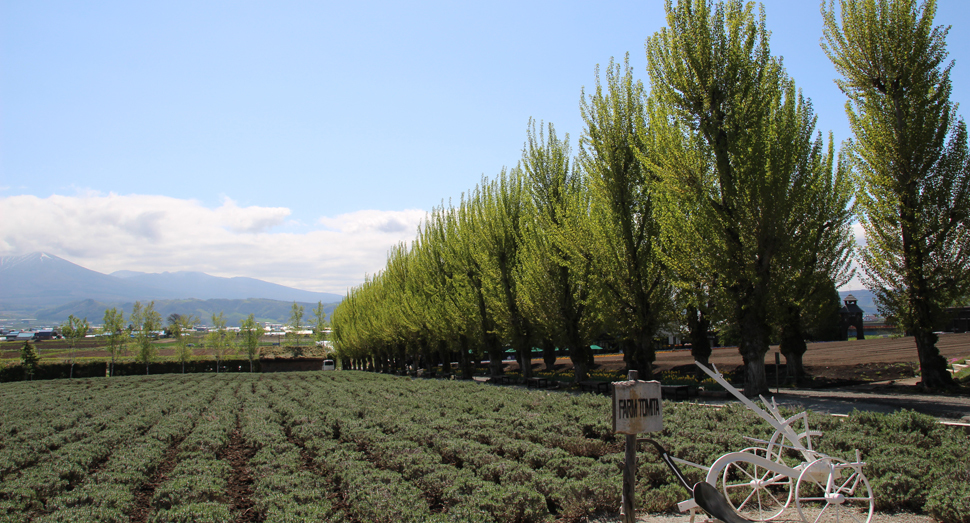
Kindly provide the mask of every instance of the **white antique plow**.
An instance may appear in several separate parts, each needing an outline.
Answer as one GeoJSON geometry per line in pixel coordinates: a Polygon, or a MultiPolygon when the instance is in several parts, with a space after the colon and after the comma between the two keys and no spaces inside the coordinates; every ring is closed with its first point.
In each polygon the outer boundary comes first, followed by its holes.
{"type": "Polygon", "coordinates": [[[731,393],[749,409],[771,424],[775,431],[768,441],[745,437],[755,445],[736,452],[725,454],[708,467],[669,456],[657,445],[666,463],[676,469],[671,460],[708,471],[704,481],[716,489],[690,487],[678,470],[673,470],[692,494],[692,498],[678,504],[681,511],[691,511],[692,519],[698,505],[710,512],[712,494],[723,493],[725,504],[719,500],[713,505],[717,512],[711,515],[725,521],[802,521],[806,523],[841,522],[870,523],[875,503],[872,491],[862,469],[865,464],[856,449],[855,461],[850,462],[823,454],[813,448],[812,438],[821,436],[822,432],[810,430],[806,411],[785,419],[772,398],[770,403],[762,396],[763,409],[729,384],[717,370],[694,363],[731,393]],[[731,508],[735,513],[725,514],[723,509],[731,508]]]}

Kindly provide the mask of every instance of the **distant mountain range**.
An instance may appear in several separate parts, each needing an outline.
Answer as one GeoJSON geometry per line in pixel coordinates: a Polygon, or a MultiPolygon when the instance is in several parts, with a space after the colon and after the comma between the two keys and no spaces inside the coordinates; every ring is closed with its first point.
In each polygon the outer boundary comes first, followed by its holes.
{"type": "MultiPolygon", "coordinates": [[[[51,254],[38,252],[20,256],[0,257],[0,313],[3,317],[22,316],[40,317],[41,313],[56,316],[63,312],[65,319],[72,306],[79,311],[85,308],[83,302],[93,302],[100,305],[117,306],[137,301],[164,300],[200,301],[223,300],[251,300],[250,306],[262,300],[311,304],[319,302],[330,304],[341,301],[343,296],[337,294],[305,291],[246,277],[224,278],[197,272],[178,272],[148,273],[129,271],[118,271],[109,275],[90,270],[51,254]]],[[[227,312],[234,308],[225,303],[227,312]]]]}
{"type": "MultiPolygon", "coordinates": [[[[212,315],[223,313],[228,326],[237,326],[252,313],[258,322],[281,323],[289,323],[293,301],[284,301],[253,298],[255,299],[220,299],[200,300],[196,299],[178,300],[144,300],[141,305],[145,305],[150,301],[154,301],[154,310],[158,312],[165,323],[167,318],[174,313],[184,316],[192,316],[198,320],[200,325],[212,325],[212,315]]],[[[71,315],[80,318],[85,318],[93,325],[101,324],[106,310],[113,307],[123,312],[125,318],[129,317],[132,310],[133,302],[102,302],[90,299],[72,302],[56,307],[36,311],[31,317],[35,319],[33,323],[51,326],[62,323],[71,315]]],[[[314,324],[313,310],[317,307],[316,303],[296,302],[304,308],[303,325],[314,324]]],[[[323,304],[324,311],[328,319],[338,303],[323,304]]],[[[8,322],[13,327],[21,327],[13,322],[8,322]]]]}

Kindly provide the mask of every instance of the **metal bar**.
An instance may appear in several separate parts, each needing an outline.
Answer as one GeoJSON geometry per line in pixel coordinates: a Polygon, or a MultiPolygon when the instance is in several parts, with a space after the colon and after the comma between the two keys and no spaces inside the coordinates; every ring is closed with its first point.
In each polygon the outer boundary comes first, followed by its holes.
{"type": "MultiPolygon", "coordinates": [[[[770,424],[778,431],[786,436],[793,445],[799,445],[799,441],[797,436],[791,428],[778,420],[756,405],[756,404],[727,382],[720,373],[715,370],[708,369],[705,365],[695,361],[695,364],[716,381],[720,384],[750,410],[760,416],[770,424]]],[[[809,451],[803,447],[800,450],[804,453],[809,451]]]]}

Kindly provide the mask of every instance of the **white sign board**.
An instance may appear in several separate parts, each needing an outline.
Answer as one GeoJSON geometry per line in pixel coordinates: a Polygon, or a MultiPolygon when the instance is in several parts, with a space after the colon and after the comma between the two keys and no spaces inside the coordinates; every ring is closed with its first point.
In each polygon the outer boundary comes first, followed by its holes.
{"type": "Polygon", "coordinates": [[[661,384],[657,381],[627,381],[613,383],[613,428],[615,433],[634,435],[647,432],[656,432],[662,430],[662,417],[661,384]]]}

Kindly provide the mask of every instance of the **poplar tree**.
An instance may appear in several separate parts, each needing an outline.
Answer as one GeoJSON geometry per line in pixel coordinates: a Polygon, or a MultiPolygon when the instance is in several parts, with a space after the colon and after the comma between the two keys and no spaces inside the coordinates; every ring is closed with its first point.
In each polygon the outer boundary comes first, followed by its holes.
{"type": "Polygon", "coordinates": [[[719,300],[729,308],[724,312],[740,333],[739,348],[745,367],[744,393],[750,396],[768,391],[763,359],[769,347],[773,293],[782,292],[775,277],[781,257],[793,246],[788,232],[810,191],[807,175],[814,123],[811,104],[802,97],[776,57],[771,56],[763,8],[756,18],[752,5],[733,0],[714,5],[704,0],[683,0],[674,4],[669,0],[666,5],[668,26],[647,40],[648,69],[655,99],[650,124],[666,143],[680,143],[668,157],[666,150],[654,158],[666,181],[693,193],[700,203],[698,216],[707,240],[694,255],[703,256],[717,272],[719,300]],[[678,157],[688,159],[687,165],[678,164],[678,157]]]}
{"type": "Polygon", "coordinates": [[[294,301],[291,308],[291,312],[289,324],[291,336],[295,339],[296,346],[300,346],[300,333],[303,328],[302,320],[304,315],[304,307],[296,302],[294,301]]]}
{"type": "Polygon", "coordinates": [[[855,213],[851,202],[854,190],[846,159],[842,153],[836,164],[833,142],[830,135],[828,150],[823,153],[823,144],[820,136],[813,143],[801,142],[808,146],[805,150],[805,197],[795,202],[801,206],[791,210],[791,218],[788,222],[789,247],[778,255],[774,299],[775,322],[780,332],[780,352],[785,355],[788,377],[796,383],[805,376],[802,358],[807,349],[805,340],[808,334],[807,319],[819,320],[818,314],[811,314],[823,307],[837,288],[847,283],[854,274],[850,267],[854,246],[851,224],[855,213]]]}
{"type": "Polygon", "coordinates": [[[914,336],[920,363],[923,388],[938,389],[954,385],[938,349],[935,331],[943,309],[970,291],[970,170],[966,126],[950,99],[952,61],[947,62],[946,39],[949,27],[933,26],[937,3],[933,0],[918,3],[913,0],[840,0],[838,13],[834,1],[823,7],[824,37],[822,46],[841,76],[836,82],[848,99],[846,110],[855,139],[852,151],[858,187],[859,219],[867,237],[862,251],[863,283],[876,295],[880,310],[914,336]]]}
{"type": "Polygon", "coordinates": [[[521,280],[519,273],[522,247],[522,227],[526,218],[524,179],[519,168],[508,171],[503,169],[493,181],[483,180],[469,210],[474,216],[471,242],[468,247],[471,255],[481,272],[483,297],[493,319],[497,338],[491,345],[490,360],[501,369],[504,345],[509,344],[516,352],[524,378],[531,378],[531,357],[533,326],[521,309],[519,300],[521,280]]]}
{"type": "Polygon", "coordinates": [[[470,379],[474,371],[472,357],[480,355],[483,345],[482,327],[490,323],[490,315],[486,308],[479,308],[480,278],[476,277],[476,269],[465,239],[469,232],[463,233],[459,225],[459,209],[441,206],[433,215],[428,230],[428,256],[422,257],[419,262],[434,282],[427,291],[439,292],[446,298],[442,304],[443,317],[439,319],[439,329],[447,329],[451,340],[459,354],[459,364],[464,378],[470,379]]]}
{"type": "Polygon", "coordinates": [[[323,306],[322,301],[318,301],[317,307],[312,310],[314,317],[314,327],[313,332],[314,340],[318,342],[322,342],[326,339],[326,335],[325,331],[327,327],[326,313],[323,306]]]}
{"type": "Polygon", "coordinates": [[[413,304],[411,322],[425,346],[423,352],[430,360],[436,358],[441,362],[443,372],[451,373],[452,353],[458,353],[458,363],[464,377],[470,377],[471,371],[468,339],[469,331],[474,330],[474,311],[472,305],[467,299],[470,293],[466,281],[462,276],[454,251],[453,211],[442,206],[434,209],[420,227],[416,239],[412,244],[412,270],[408,285],[408,292],[413,304]]]}
{"type": "Polygon", "coordinates": [[[229,335],[227,328],[227,323],[222,311],[218,315],[213,312],[211,319],[215,330],[211,330],[206,337],[207,344],[216,360],[216,371],[218,374],[221,361],[231,354],[235,352],[235,344],[233,339],[229,335]]]}
{"type": "MultiPolygon", "coordinates": [[[[519,271],[521,306],[541,332],[546,351],[560,347],[566,350],[574,366],[574,381],[585,381],[592,361],[591,342],[599,332],[598,316],[591,306],[593,266],[589,234],[589,197],[579,173],[570,165],[569,136],[559,139],[552,124],[537,131],[531,119],[520,165],[528,190],[529,217],[528,226],[523,228],[523,249],[519,271]]],[[[551,357],[546,360],[547,365],[556,361],[551,357]]]]}
{"type": "Polygon", "coordinates": [[[624,357],[628,369],[636,369],[642,379],[651,379],[655,353],[654,341],[664,311],[669,309],[670,285],[666,269],[660,257],[660,228],[655,207],[657,178],[644,161],[649,156],[643,136],[646,131],[645,91],[641,82],[634,79],[627,59],[622,68],[611,60],[605,74],[605,85],[601,82],[598,69],[595,92],[587,97],[584,92],[581,108],[586,127],[580,142],[580,162],[589,179],[592,202],[591,218],[597,257],[596,265],[605,293],[604,300],[612,305],[607,314],[615,319],[613,327],[624,346],[624,357]]]}
{"type": "Polygon", "coordinates": [[[70,369],[69,377],[73,379],[73,369],[76,363],[77,349],[80,340],[86,336],[90,326],[86,318],[82,319],[69,315],[68,321],[61,327],[62,335],[67,338],[70,349],[69,355],[70,369]]]}
{"type": "Polygon", "coordinates": [[[186,334],[200,320],[192,315],[186,315],[172,314],[169,318],[170,325],[169,330],[176,340],[176,345],[175,354],[176,358],[181,364],[183,375],[185,372],[185,364],[193,359],[194,351],[189,346],[186,334]]]}
{"type": "Polygon", "coordinates": [[[110,359],[109,376],[114,376],[114,365],[119,354],[127,344],[128,334],[125,329],[123,310],[118,310],[113,307],[106,310],[103,319],[103,325],[102,329],[107,341],[106,351],[108,352],[110,359]]]}
{"type": "Polygon", "coordinates": [[[263,333],[262,327],[255,321],[254,314],[250,313],[248,317],[241,322],[240,332],[242,335],[242,343],[246,354],[250,364],[250,372],[254,371],[254,360],[259,358],[260,346],[260,340],[263,333]]]}
{"type": "Polygon", "coordinates": [[[383,298],[378,302],[380,306],[378,311],[382,328],[380,332],[382,345],[388,350],[388,357],[394,370],[405,372],[410,355],[417,364],[417,358],[422,351],[418,337],[418,331],[413,322],[415,311],[420,309],[416,304],[408,288],[413,272],[412,259],[409,248],[402,242],[390,249],[386,267],[379,277],[379,285],[383,298]]]}
{"type": "Polygon", "coordinates": [[[31,380],[37,368],[39,360],[38,354],[34,347],[29,341],[25,341],[21,349],[21,363],[26,379],[31,380]]]}
{"type": "Polygon", "coordinates": [[[458,238],[454,248],[454,255],[468,284],[478,337],[474,342],[479,347],[476,352],[488,354],[489,362],[489,370],[492,378],[503,374],[503,360],[504,354],[493,307],[489,306],[486,285],[490,284],[484,263],[489,258],[483,253],[479,252],[484,216],[475,206],[481,206],[483,188],[487,183],[483,176],[482,183],[469,193],[463,196],[455,218],[455,228],[458,238]]]}
{"type": "Polygon", "coordinates": [[[143,307],[139,301],[135,301],[132,312],[129,318],[132,324],[133,329],[137,329],[136,338],[136,344],[138,348],[137,357],[138,361],[145,364],[146,368],[146,375],[149,374],[150,364],[157,358],[158,350],[153,341],[154,333],[160,329],[162,325],[162,320],[160,314],[154,310],[154,301],[143,307]]]}

